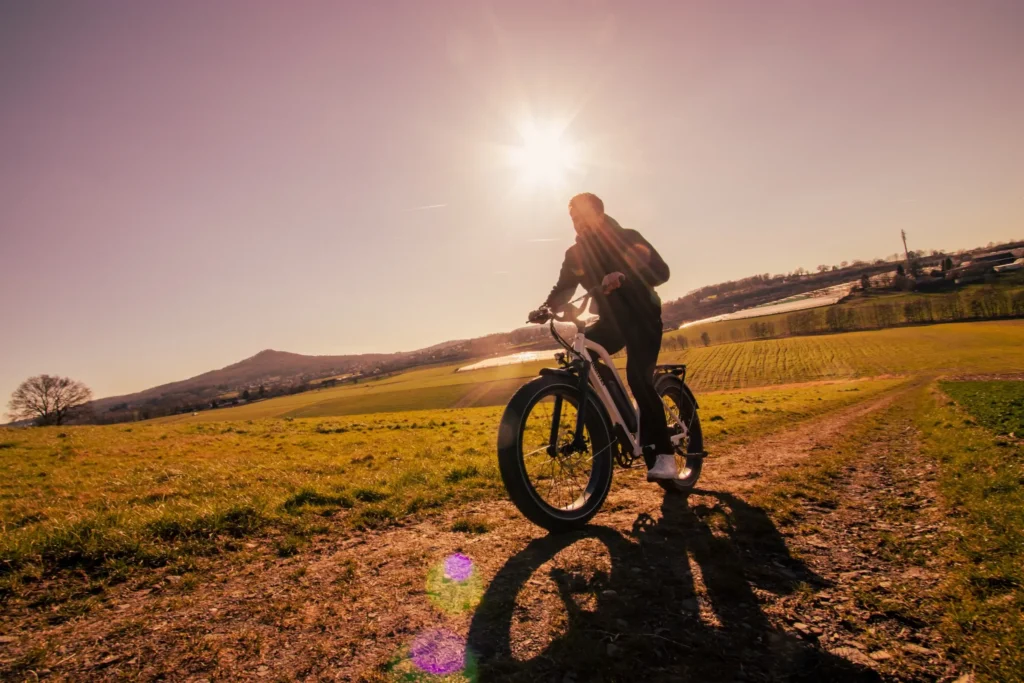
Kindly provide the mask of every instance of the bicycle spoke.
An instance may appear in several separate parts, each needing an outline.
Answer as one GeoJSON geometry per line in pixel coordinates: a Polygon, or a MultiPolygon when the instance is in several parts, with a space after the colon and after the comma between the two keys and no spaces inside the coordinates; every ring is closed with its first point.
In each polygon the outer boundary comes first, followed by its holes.
{"type": "Polygon", "coordinates": [[[558,471],[558,463],[556,459],[552,459],[550,462],[551,478],[551,482],[549,487],[549,491],[553,498],[557,495],[559,482],[558,471]]]}
{"type": "Polygon", "coordinates": [[[562,476],[560,478],[560,492],[562,495],[562,503],[557,507],[565,508],[573,502],[568,487],[569,484],[563,464],[560,460],[559,462],[559,469],[562,476]]]}
{"type": "Polygon", "coordinates": [[[564,469],[560,461],[555,461],[559,472],[558,483],[558,503],[554,506],[560,508],[565,508],[564,500],[565,495],[565,484],[564,469]]]}
{"type": "Polygon", "coordinates": [[[569,490],[570,496],[573,502],[578,497],[574,490],[579,489],[579,484],[576,473],[571,464],[571,459],[568,459],[564,462],[563,471],[566,475],[566,484],[569,490]]]}
{"type": "Polygon", "coordinates": [[[546,452],[547,448],[546,445],[524,454],[523,455],[524,458],[534,455],[541,452],[546,452]]]}
{"type": "Polygon", "coordinates": [[[536,494],[549,505],[559,510],[572,510],[586,502],[596,457],[602,455],[591,452],[591,437],[588,429],[584,426],[584,451],[575,451],[571,447],[575,440],[576,424],[579,416],[578,407],[568,394],[557,393],[547,396],[533,404],[525,419],[522,448],[522,456],[528,479],[532,481],[536,494]]]}
{"type": "Polygon", "coordinates": [[[566,461],[566,467],[563,468],[566,474],[566,488],[568,495],[568,500],[565,506],[570,506],[574,504],[579,497],[577,491],[580,487],[576,475],[570,467],[568,467],[569,463],[566,461]]]}
{"type": "MultiPolygon", "coordinates": [[[[578,475],[580,470],[580,463],[574,458],[567,461],[568,467],[569,472],[571,477],[578,487],[579,485],[578,475]]],[[[588,459],[588,460],[592,462],[592,459],[588,459]]]]}

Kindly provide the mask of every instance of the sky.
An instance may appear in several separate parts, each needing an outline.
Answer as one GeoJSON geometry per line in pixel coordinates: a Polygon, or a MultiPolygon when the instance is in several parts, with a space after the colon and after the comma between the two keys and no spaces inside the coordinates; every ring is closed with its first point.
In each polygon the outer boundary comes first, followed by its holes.
{"type": "Polygon", "coordinates": [[[636,2],[566,0],[330,2],[238,0],[0,2],[0,398],[39,372],[84,380],[99,397],[131,392],[230,364],[268,348],[316,355],[396,351],[517,328],[546,295],[573,235],[565,204],[576,191],[595,191],[618,222],[641,231],[673,269],[660,292],[666,302],[700,286],[755,274],[887,256],[901,249],[899,230],[906,229],[910,248],[953,249],[1024,237],[1024,8],[1021,2],[921,0],[636,2]]]}

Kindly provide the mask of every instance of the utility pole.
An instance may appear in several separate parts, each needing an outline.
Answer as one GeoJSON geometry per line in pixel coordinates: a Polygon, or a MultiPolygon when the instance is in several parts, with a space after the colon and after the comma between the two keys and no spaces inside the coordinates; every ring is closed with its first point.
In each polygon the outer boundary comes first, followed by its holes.
{"type": "Polygon", "coordinates": [[[910,265],[910,260],[906,242],[906,234],[905,230],[901,230],[901,235],[904,247],[906,262],[908,269],[910,265]]]}

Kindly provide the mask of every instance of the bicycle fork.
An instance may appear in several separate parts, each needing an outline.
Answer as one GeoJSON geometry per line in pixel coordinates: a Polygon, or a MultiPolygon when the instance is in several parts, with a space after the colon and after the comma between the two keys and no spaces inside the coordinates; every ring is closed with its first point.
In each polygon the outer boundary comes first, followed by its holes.
{"type": "MultiPolygon", "coordinates": [[[[579,361],[577,365],[579,380],[578,390],[580,399],[577,409],[577,417],[572,441],[568,448],[574,452],[582,452],[586,450],[586,444],[584,438],[584,430],[587,411],[590,361],[579,361]]],[[[548,455],[552,457],[559,455],[559,441],[560,423],[563,399],[561,395],[556,395],[553,411],[552,422],[547,450],[548,455]]]]}

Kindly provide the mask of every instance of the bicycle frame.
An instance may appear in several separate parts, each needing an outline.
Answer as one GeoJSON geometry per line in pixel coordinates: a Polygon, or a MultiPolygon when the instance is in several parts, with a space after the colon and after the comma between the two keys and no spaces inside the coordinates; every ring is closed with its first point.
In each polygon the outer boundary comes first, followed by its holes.
{"type": "MultiPolygon", "coordinates": [[[[586,338],[583,324],[575,320],[577,332],[571,345],[557,333],[552,320],[551,331],[558,342],[581,361],[587,370],[587,380],[615,425],[620,425],[629,443],[633,457],[641,457],[643,445],[640,441],[640,412],[635,400],[630,399],[636,420],[637,429],[635,433],[629,430],[621,412],[612,397],[610,392],[588,352],[593,351],[598,357],[612,372],[612,376],[625,397],[629,397],[620,374],[607,350],[602,346],[586,338]]],[[[576,437],[581,439],[585,405],[585,401],[577,415],[576,437]]],[[[681,425],[684,432],[671,437],[672,445],[677,446],[687,435],[687,425],[681,425]]]]}

